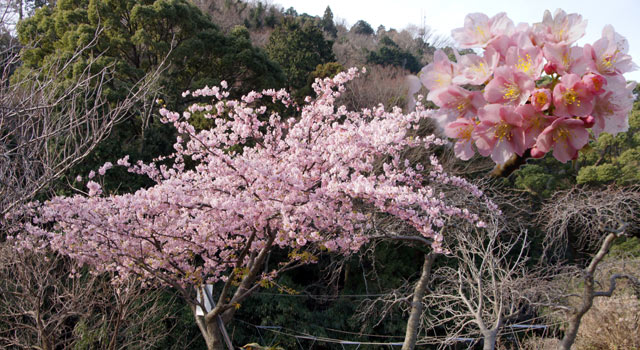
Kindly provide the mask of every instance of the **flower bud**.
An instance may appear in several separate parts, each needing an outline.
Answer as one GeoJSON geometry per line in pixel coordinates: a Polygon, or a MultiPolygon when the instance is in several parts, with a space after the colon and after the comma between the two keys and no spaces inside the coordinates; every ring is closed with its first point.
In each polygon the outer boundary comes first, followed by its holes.
{"type": "Polygon", "coordinates": [[[595,117],[594,117],[590,115],[587,116],[579,118],[583,121],[586,128],[592,128],[595,123],[595,117]]]}
{"type": "Polygon", "coordinates": [[[555,64],[548,62],[544,67],[544,71],[549,75],[550,75],[556,72],[556,69],[555,64]]]}
{"type": "Polygon", "coordinates": [[[546,152],[541,151],[541,150],[534,146],[535,147],[531,148],[531,157],[537,159],[544,157],[545,153],[546,152]]]}

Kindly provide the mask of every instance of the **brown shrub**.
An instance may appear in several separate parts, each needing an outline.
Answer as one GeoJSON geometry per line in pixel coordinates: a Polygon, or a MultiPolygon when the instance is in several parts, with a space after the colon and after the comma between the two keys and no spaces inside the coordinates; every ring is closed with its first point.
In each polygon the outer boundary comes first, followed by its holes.
{"type": "Polygon", "coordinates": [[[610,298],[596,299],[592,308],[584,317],[576,341],[576,350],[635,350],[640,349],[640,301],[637,296],[627,293],[621,295],[613,296],[610,298]]]}
{"type": "Polygon", "coordinates": [[[408,101],[407,96],[408,87],[406,77],[411,73],[400,68],[390,66],[368,65],[366,74],[346,85],[346,89],[339,102],[346,105],[349,110],[360,110],[363,108],[371,108],[376,106],[382,103],[388,111],[392,106],[397,106],[405,109],[408,101]]]}

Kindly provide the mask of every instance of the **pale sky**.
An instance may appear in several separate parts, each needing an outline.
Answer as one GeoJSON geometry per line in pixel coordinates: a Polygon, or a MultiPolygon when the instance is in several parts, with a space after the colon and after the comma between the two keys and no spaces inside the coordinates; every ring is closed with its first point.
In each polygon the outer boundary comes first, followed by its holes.
{"type": "MultiPolygon", "coordinates": [[[[629,53],[636,64],[640,65],[640,0],[513,0],[509,1],[485,0],[394,0],[387,1],[377,0],[272,0],[273,3],[282,5],[286,9],[293,6],[299,14],[306,13],[316,16],[322,16],[327,6],[331,7],[335,19],[344,19],[349,26],[361,19],[366,20],[375,29],[382,24],[388,29],[393,28],[400,30],[411,24],[420,25],[424,18],[426,24],[438,33],[449,36],[452,29],[462,27],[466,14],[473,12],[482,12],[491,17],[499,12],[505,12],[516,24],[520,22],[534,23],[541,22],[545,8],[553,13],[558,7],[569,13],[579,13],[588,23],[585,36],[577,43],[581,45],[594,42],[600,38],[602,29],[606,24],[612,24],[616,31],[628,39],[630,49],[629,53]]],[[[640,70],[625,74],[626,78],[640,82],[640,70]]]]}

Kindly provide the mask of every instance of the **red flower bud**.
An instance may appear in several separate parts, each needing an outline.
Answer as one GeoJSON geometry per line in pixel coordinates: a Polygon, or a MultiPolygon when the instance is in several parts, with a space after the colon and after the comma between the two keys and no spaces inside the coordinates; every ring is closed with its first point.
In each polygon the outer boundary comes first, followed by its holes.
{"type": "Polygon", "coordinates": [[[546,73],[550,75],[556,72],[556,68],[554,64],[552,63],[547,63],[544,67],[545,74],[546,73]]]}
{"type": "Polygon", "coordinates": [[[531,157],[537,159],[544,157],[545,153],[546,152],[541,151],[541,150],[534,146],[535,147],[531,148],[531,157]]]}
{"type": "Polygon", "coordinates": [[[593,116],[589,115],[587,116],[579,118],[583,121],[586,128],[592,128],[595,123],[595,119],[593,116]]]}

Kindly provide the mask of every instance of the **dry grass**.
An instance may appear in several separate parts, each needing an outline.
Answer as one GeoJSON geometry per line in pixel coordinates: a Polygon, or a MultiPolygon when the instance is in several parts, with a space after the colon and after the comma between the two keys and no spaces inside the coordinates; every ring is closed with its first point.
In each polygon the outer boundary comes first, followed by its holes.
{"type": "Polygon", "coordinates": [[[638,297],[629,293],[615,296],[610,298],[596,299],[592,308],[584,317],[576,341],[576,350],[636,350],[640,349],[640,301],[638,297]]]}
{"type": "Polygon", "coordinates": [[[521,350],[551,350],[556,348],[559,343],[559,339],[553,338],[546,338],[534,336],[527,339],[522,345],[521,350]]]}

